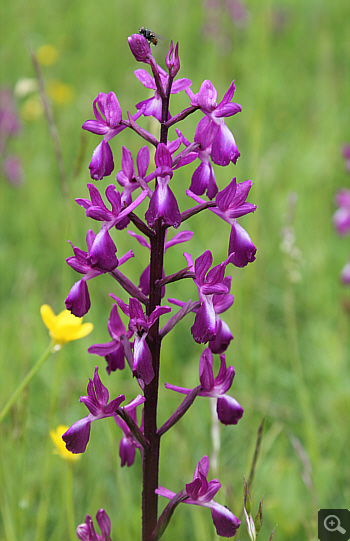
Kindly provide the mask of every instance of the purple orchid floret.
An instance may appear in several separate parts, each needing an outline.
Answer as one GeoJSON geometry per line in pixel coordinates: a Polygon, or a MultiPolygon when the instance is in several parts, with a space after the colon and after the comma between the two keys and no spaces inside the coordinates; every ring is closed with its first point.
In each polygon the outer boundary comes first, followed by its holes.
{"type": "Polygon", "coordinates": [[[134,356],[133,375],[142,380],[147,385],[154,379],[154,372],[152,362],[152,356],[146,341],[149,329],[160,316],[171,311],[171,308],[167,306],[157,306],[153,312],[148,317],[144,314],[142,306],[139,300],[134,298],[130,298],[128,306],[120,299],[113,294],[109,295],[115,299],[118,305],[124,313],[130,318],[129,323],[129,329],[134,335],[134,356]]]}
{"type": "Polygon", "coordinates": [[[84,403],[90,412],[88,416],[76,422],[63,434],[62,439],[66,444],[66,448],[74,454],[83,453],[86,449],[90,436],[91,422],[100,419],[114,416],[116,409],[125,399],[125,395],[120,395],[109,403],[109,393],[107,389],[102,383],[98,374],[98,368],[96,365],[93,381],[90,377],[87,389],[88,396],[81,396],[79,401],[84,403]]]}
{"type": "MultiPolygon", "coordinates": [[[[95,134],[103,135],[103,140],[95,149],[89,166],[91,179],[100,180],[104,177],[111,174],[114,168],[114,164],[112,151],[109,145],[110,140],[126,128],[126,125],[121,124],[122,116],[122,112],[117,98],[113,91],[107,94],[100,92],[93,102],[93,109],[96,120],[87,120],[82,126],[82,128],[95,134]]],[[[138,111],[132,118],[135,120],[142,114],[138,111]]]]}
{"type": "MultiPolygon", "coordinates": [[[[215,495],[221,487],[220,483],[217,478],[208,482],[207,478],[209,470],[209,459],[205,455],[198,463],[195,470],[193,480],[191,483],[186,484],[186,492],[189,498],[184,500],[184,503],[206,507],[210,508],[214,525],[216,529],[217,534],[224,537],[233,537],[240,525],[240,520],[226,507],[214,501],[213,499],[215,495]]],[[[161,486],[154,492],[166,498],[171,499],[175,497],[175,493],[161,486]]]]}
{"type": "Polygon", "coordinates": [[[76,282],[72,287],[65,301],[65,305],[67,310],[71,311],[71,313],[77,317],[82,317],[90,310],[91,304],[88,288],[86,282],[86,276],[84,278],[76,282]]]}
{"type": "Polygon", "coordinates": [[[165,144],[161,143],[157,147],[155,155],[156,170],[153,175],[157,180],[156,188],[153,194],[147,211],[145,217],[149,227],[154,227],[156,221],[161,217],[164,224],[172,226],[177,229],[181,223],[181,216],[176,199],[168,184],[173,175],[172,166],[172,157],[170,152],[165,144]]]}
{"type": "Polygon", "coordinates": [[[95,531],[92,518],[89,514],[86,517],[85,523],[79,525],[76,530],[77,536],[80,541],[111,541],[110,535],[111,531],[111,522],[107,514],[104,509],[100,509],[96,515],[96,519],[101,531],[101,535],[98,535],[95,531]]]}
{"type": "Polygon", "coordinates": [[[127,217],[145,198],[148,194],[144,189],[134,201],[131,200],[131,194],[127,201],[124,202],[121,195],[113,184],[108,186],[105,191],[107,198],[111,205],[111,210],[108,209],[103,200],[97,188],[92,184],[88,182],[87,186],[90,194],[91,200],[84,198],[77,198],[76,202],[86,210],[87,217],[90,217],[95,220],[103,222],[103,229],[108,230],[114,227],[118,229],[123,229],[128,225],[129,221],[127,217]],[[127,208],[123,208],[125,203],[127,208]]]}
{"type": "Polygon", "coordinates": [[[233,336],[227,323],[220,318],[220,316],[216,315],[216,319],[215,336],[212,340],[209,341],[208,345],[211,351],[215,354],[221,354],[225,352],[229,346],[231,341],[233,340],[233,336]]]}
{"type": "MultiPolygon", "coordinates": [[[[201,162],[194,172],[191,180],[190,191],[197,195],[202,195],[206,192],[207,197],[212,200],[218,192],[218,189],[215,180],[214,168],[212,167],[210,158],[213,133],[216,129],[215,125],[209,121],[208,117],[204,117],[199,123],[197,127],[194,139],[194,142],[200,145],[198,149],[190,154],[196,154],[201,162]]],[[[177,133],[186,147],[190,147],[190,143],[183,135],[180,130],[176,129],[177,133]]]]}
{"type": "Polygon", "coordinates": [[[219,315],[220,314],[228,310],[232,305],[234,301],[234,296],[230,292],[232,277],[228,276],[223,279],[223,283],[228,289],[227,294],[213,295],[213,305],[215,313],[216,322],[215,333],[215,337],[209,341],[209,347],[213,354],[221,354],[226,351],[233,337],[228,325],[223,321],[219,315]]]}
{"type": "MultiPolygon", "coordinates": [[[[222,280],[223,285],[227,287],[227,293],[217,294],[213,295],[212,301],[215,314],[215,335],[213,339],[208,342],[209,347],[214,354],[221,354],[226,351],[233,337],[233,336],[227,324],[221,319],[220,314],[228,310],[232,305],[234,301],[234,296],[230,292],[232,277],[227,276],[222,280]]],[[[167,299],[172,303],[178,306],[184,307],[187,303],[174,299],[167,299]]],[[[192,311],[197,314],[198,308],[194,308],[192,311]]],[[[191,265],[191,261],[188,257],[188,261],[191,265]]]]}
{"type": "Polygon", "coordinates": [[[87,233],[86,240],[88,251],[86,252],[76,247],[70,242],[73,249],[74,255],[66,259],[67,264],[76,271],[84,275],[82,279],[76,282],[71,289],[65,301],[67,310],[70,310],[76,317],[82,317],[89,311],[91,303],[86,282],[91,279],[97,276],[113,270],[134,256],[132,249],[118,260],[115,254],[117,250],[114,243],[109,234],[107,229],[102,228],[97,235],[90,229],[87,233]]]}
{"type": "Polygon", "coordinates": [[[238,184],[237,183],[234,177],[228,186],[217,194],[216,199],[217,208],[212,210],[223,219],[232,225],[234,219],[238,218],[256,210],[257,206],[245,201],[253,184],[251,180],[244,181],[238,184]]]}
{"type": "Polygon", "coordinates": [[[185,255],[188,265],[193,271],[195,275],[194,280],[198,289],[199,299],[202,303],[196,314],[194,323],[191,329],[191,333],[194,339],[198,343],[205,343],[214,339],[216,330],[216,316],[213,301],[213,295],[224,295],[228,293],[229,289],[224,281],[224,275],[227,264],[231,262],[233,258],[232,254],[223,262],[209,271],[213,259],[211,252],[208,250],[196,259],[194,266],[191,256],[185,252],[185,255]]]}
{"type": "Polygon", "coordinates": [[[113,130],[116,130],[119,126],[122,116],[122,112],[117,98],[113,91],[107,94],[100,92],[93,102],[93,109],[95,117],[95,120],[88,120],[83,124],[82,128],[95,134],[107,136],[107,141],[111,139],[115,134],[113,130]]]}
{"type": "Polygon", "coordinates": [[[339,235],[343,236],[350,232],[350,190],[346,189],[342,189],[336,194],[335,201],[336,205],[339,207],[333,216],[333,222],[339,235]]]}
{"type": "Polygon", "coordinates": [[[235,221],[232,225],[229,242],[228,254],[233,254],[233,257],[231,261],[236,267],[243,267],[255,260],[255,255],[257,250],[250,237],[246,230],[235,221]]]}
{"type": "Polygon", "coordinates": [[[100,180],[106,176],[108,176],[113,172],[114,168],[114,164],[112,151],[108,142],[102,139],[102,142],[97,146],[93,152],[92,158],[89,166],[91,178],[95,180],[100,180]]]}
{"type": "MultiPolygon", "coordinates": [[[[220,355],[220,359],[221,363],[218,375],[214,379],[213,370],[213,355],[210,348],[206,348],[203,352],[200,358],[199,369],[199,376],[201,389],[198,393],[198,396],[211,397],[217,398],[217,412],[219,421],[223,424],[228,425],[233,425],[238,423],[242,416],[244,411],[237,401],[226,393],[231,387],[235,373],[234,366],[226,367],[225,354],[220,355]]],[[[189,395],[193,389],[184,388],[165,383],[165,388],[184,394],[189,395]]]]}
{"type": "Polygon", "coordinates": [[[130,338],[132,333],[126,331],[123,323],[119,315],[117,306],[113,305],[108,323],[108,331],[113,340],[107,343],[95,344],[88,348],[88,353],[104,356],[107,363],[106,369],[108,374],[118,369],[121,370],[125,368],[125,357],[123,343],[123,337],[130,338]]]}
{"type": "Polygon", "coordinates": [[[105,176],[110,175],[114,169],[114,165],[112,152],[108,142],[111,139],[126,127],[121,125],[122,115],[121,109],[116,95],[111,91],[107,94],[100,92],[93,102],[93,109],[96,120],[88,120],[83,124],[82,128],[95,134],[103,135],[103,140],[94,150],[91,162],[89,166],[91,178],[96,180],[100,180],[105,176]]]}
{"type": "MultiPolygon", "coordinates": [[[[125,464],[129,467],[134,464],[136,448],[142,450],[141,444],[136,440],[127,424],[120,416],[116,415],[114,419],[116,423],[123,431],[123,436],[120,442],[119,453],[122,468],[125,464]]],[[[139,395],[127,405],[122,408],[125,410],[137,424],[136,408],[140,405],[145,402],[145,397],[139,395]]],[[[143,415],[140,427],[141,432],[143,432],[143,415]]]]}
{"type": "MultiPolygon", "coordinates": [[[[155,91],[155,93],[153,97],[136,104],[136,108],[145,116],[152,116],[161,122],[162,118],[162,100],[156,85],[155,79],[146,71],[142,69],[139,69],[134,72],[138,80],[147,88],[155,91]]],[[[173,82],[171,89],[171,94],[175,94],[187,89],[191,86],[192,82],[188,79],[182,78],[173,82]]],[[[166,92],[169,76],[160,66],[156,66],[159,73],[160,80],[164,93],[166,92]]],[[[169,113],[168,119],[170,119],[170,115],[169,113]]]]}
{"type": "MultiPolygon", "coordinates": [[[[215,207],[211,207],[210,210],[232,226],[236,219],[256,210],[256,205],[246,202],[246,199],[253,184],[251,180],[244,181],[238,184],[237,183],[234,177],[228,186],[217,194],[215,201],[217,206],[215,207]]],[[[190,190],[186,190],[186,194],[200,204],[207,202],[190,190]]]]}
{"type": "Polygon", "coordinates": [[[212,139],[211,158],[216,165],[227,166],[230,162],[235,163],[240,155],[233,135],[225,124],[224,118],[229,117],[241,111],[242,107],[235,103],[231,103],[235,90],[234,80],[218,106],[216,101],[217,95],[216,89],[209,80],[205,80],[202,84],[199,92],[195,95],[189,87],[185,90],[191,100],[191,106],[199,107],[204,114],[208,117],[209,121],[207,129],[214,127],[212,139]]]}
{"type": "Polygon", "coordinates": [[[134,165],[131,153],[124,145],[122,151],[122,170],[118,172],[116,177],[119,184],[124,188],[121,196],[121,200],[123,204],[131,205],[131,193],[135,190],[140,187],[138,179],[145,179],[150,158],[149,150],[147,146],[143,146],[139,151],[137,155],[137,159],[138,177],[135,173],[134,165]]]}
{"type": "Polygon", "coordinates": [[[218,189],[216,184],[214,171],[210,160],[212,147],[212,143],[216,130],[215,124],[209,121],[208,117],[204,117],[199,123],[195,132],[194,141],[200,144],[200,148],[198,152],[198,156],[201,162],[200,166],[194,171],[191,182],[190,188],[196,195],[202,195],[206,192],[208,198],[212,200],[218,192],[218,189]]]}
{"type": "MultiPolygon", "coordinates": [[[[236,267],[243,267],[255,260],[256,248],[247,232],[238,224],[236,219],[256,210],[256,205],[246,202],[247,197],[251,187],[253,185],[252,181],[248,180],[238,184],[236,182],[236,178],[233,178],[229,185],[225,189],[218,193],[215,201],[218,207],[211,207],[210,210],[225,221],[231,225],[231,231],[228,251],[228,255],[235,254],[231,261],[236,267]]],[[[190,190],[186,190],[187,195],[201,205],[206,202],[190,190]]]]}

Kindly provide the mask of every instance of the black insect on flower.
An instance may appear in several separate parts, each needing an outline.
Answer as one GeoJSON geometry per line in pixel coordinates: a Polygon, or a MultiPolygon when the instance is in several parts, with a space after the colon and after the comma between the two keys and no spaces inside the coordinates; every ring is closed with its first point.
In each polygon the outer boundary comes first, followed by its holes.
{"type": "Polygon", "coordinates": [[[139,28],[139,33],[145,37],[149,42],[150,43],[154,43],[152,44],[157,45],[158,41],[158,38],[156,34],[155,34],[150,30],[144,27],[140,27],[142,28],[139,28]]]}

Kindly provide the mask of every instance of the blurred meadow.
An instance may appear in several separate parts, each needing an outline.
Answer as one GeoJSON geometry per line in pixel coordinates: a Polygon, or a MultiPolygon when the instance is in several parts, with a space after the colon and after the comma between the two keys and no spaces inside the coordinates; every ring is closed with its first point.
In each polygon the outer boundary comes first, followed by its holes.
{"type": "MultiPolygon", "coordinates": [[[[162,67],[171,40],[179,42],[181,69],[179,76],[191,78],[194,93],[207,78],[217,87],[219,102],[234,78],[237,86],[234,100],[244,107],[241,113],[227,120],[241,154],[236,166],[214,168],[219,190],[235,175],[238,183],[249,178],[255,182],[248,199],[258,210],[240,220],[258,249],[255,262],[242,269],[230,267],[235,304],[224,317],[235,337],[226,354],[226,361],[235,366],[236,376],[230,392],[246,410],[238,426],[220,426],[220,448],[208,478],[218,477],[223,486],[216,499],[239,516],[243,503],[243,471],[248,478],[260,422],[265,417],[262,445],[251,493],[255,511],[264,494],[264,521],[259,539],[266,540],[277,523],[274,540],[316,540],[318,508],[347,508],[350,500],[349,465],[349,290],[340,284],[339,274],[349,254],[349,239],[338,237],[332,223],[335,191],[350,184],[341,150],[349,139],[350,54],[349,3],[345,0],[247,0],[243,2],[206,1],[69,0],[0,2],[1,27],[1,88],[17,89],[15,97],[21,121],[21,131],[7,142],[6,150],[20,158],[25,178],[15,186],[1,173],[1,343],[0,410],[45,349],[50,339],[39,314],[41,304],[48,303],[56,313],[64,309],[64,300],[78,276],[64,261],[72,252],[67,239],[85,250],[86,228],[97,226],[86,218],[84,210],[73,202],[75,197],[87,197],[88,164],[99,137],[81,131],[81,124],[92,116],[92,102],[99,92],[115,91],[123,111],[135,112],[135,104],[149,97],[132,72],[140,67],[130,53],[126,37],[144,26],[166,37],[152,52],[162,67]],[[61,144],[68,196],[63,191],[54,149],[37,90],[27,81],[36,77],[29,50],[36,51],[61,144]]],[[[129,401],[139,389],[126,370],[107,376],[104,359],[86,353],[90,344],[108,341],[107,323],[112,303],[109,293],[124,295],[107,274],[89,283],[92,307],[83,320],[94,324],[92,335],[67,345],[47,361],[0,426],[1,541],[57,541],[76,539],[74,528],[103,506],[112,520],[112,541],[140,539],[140,494],[141,462],[138,454],[133,468],[120,468],[118,449],[121,433],[111,418],[92,425],[90,444],[78,462],[70,465],[54,453],[49,431],[61,423],[69,425],[87,414],[84,405],[78,403],[96,364],[112,398],[123,392],[129,401]]],[[[209,401],[199,398],[183,419],[162,439],[160,483],[176,493],[191,481],[196,463],[204,454],[213,455],[212,422],[209,401]]],[[[193,319],[188,315],[164,341],[161,375],[159,424],[165,421],[182,399],[164,388],[164,381],[186,387],[197,386],[200,351],[189,334],[193,319]]],[[[196,234],[190,244],[174,247],[165,260],[168,275],[185,266],[184,249],[196,257],[210,246],[216,264],[227,257],[229,226],[201,213],[183,226],[196,234]]],[[[206,541],[217,539],[208,510],[184,505],[177,508],[163,540],[206,541]]],[[[132,248],[136,256],[122,270],[136,281],[145,266],[146,251],[124,232],[114,232],[119,255],[132,248]]],[[[112,141],[116,171],[98,185],[104,190],[120,169],[122,143],[135,153],[143,143],[127,129],[112,141]]],[[[182,211],[193,204],[184,194],[195,164],[175,174],[173,188],[182,211]]],[[[169,284],[166,297],[198,298],[192,281],[169,284]]],[[[200,117],[198,112],[178,127],[190,138],[200,117]]],[[[172,115],[189,104],[184,92],[171,101],[172,115]]],[[[249,539],[243,523],[235,538],[243,541],[249,539]]],[[[147,118],[139,122],[152,131],[147,118]]]]}

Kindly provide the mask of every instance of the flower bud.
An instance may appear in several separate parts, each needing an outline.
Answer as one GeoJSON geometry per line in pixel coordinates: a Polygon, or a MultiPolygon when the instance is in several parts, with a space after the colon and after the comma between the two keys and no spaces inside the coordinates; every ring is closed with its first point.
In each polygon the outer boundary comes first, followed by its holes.
{"type": "Polygon", "coordinates": [[[174,50],[173,43],[171,40],[171,45],[167,55],[166,58],[166,64],[169,71],[169,75],[173,78],[176,76],[180,68],[180,65],[178,51],[178,41],[174,50]]]}
{"type": "Polygon", "coordinates": [[[139,34],[133,34],[128,37],[128,42],[132,53],[137,61],[142,62],[149,64],[150,63],[149,58],[152,56],[150,46],[146,38],[139,34]]]}

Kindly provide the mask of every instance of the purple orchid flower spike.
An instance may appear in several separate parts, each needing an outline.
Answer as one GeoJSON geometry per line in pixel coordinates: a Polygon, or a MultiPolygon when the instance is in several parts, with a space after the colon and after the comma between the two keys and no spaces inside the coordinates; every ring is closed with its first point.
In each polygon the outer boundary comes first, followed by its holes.
{"type": "Polygon", "coordinates": [[[121,370],[125,367],[125,358],[123,343],[123,337],[129,338],[133,335],[130,331],[126,331],[123,323],[119,315],[117,306],[113,305],[108,323],[108,331],[112,338],[111,342],[93,345],[88,348],[88,353],[106,357],[105,358],[107,363],[106,369],[108,374],[118,369],[121,370]]]}
{"type": "Polygon", "coordinates": [[[205,80],[202,84],[199,93],[195,95],[189,87],[185,90],[191,100],[191,106],[199,107],[209,119],[210,123],[206,127],[211,130],[210,124],[214,124],[214,134],[212,139],[211,158],[216,165],[227,166],[230,162],[235,163],[240,155],[233,135],[225,124],[224,118],[229,117],[241,111],[242,107],[235,103],[231,103],[235,90],[234,80],[219,105],[216,102],[217,92],[210,80],[205,80]]]}
{"type": "MultiPolygon", "coordinates": [[[[224,537],[233,537],[240,525],[239,519],[226,507],[214,501],[213,498],[221,487],[220,483],[217,478],[208,482],[207,478],[209,470],[209,459],[205,455],[198,463],[196,467],[192,483],[186,484],[186,492],[189,498],[184,500],[184,503],[210,508],[214,525],[216,529],[217,534],[224,537]]],[[[171,499],[175,497],[175,493],[161,486],[156,491],[156,493],[166,498],[171,499]]]]}
{"type": "Polygon", "coordinates": [[[145,215],[146,220],[149,226],[153,228],[157,219],[162,218],[163,223],[178,228],[181,223],[181,216],[176,199],[168,184],[173,175],[172,166],[172,157],[170,152],[165,144],[161,143],[157,146],[155,157],[155,162],[157,167],[153,175],[157,180],[156,187],[150,202],[149,207],[145,215]]]}
{"type": "MultiPolygon", "coordinates": [[[[123,436],[121,440],[119,450],[119,454],[121,461],[121,468],[126,464],[129,468],[134,462],[135,458],[136,448],[142,450],[141,444],[136,440],[126,422],[117,415],[114,418],[117,425],[121,428],[123,432],[123,436]]],[[[122,408],[132,417],[136,424],[137,424],[136,408],[144,402],[145,402],[145,397],[139,395],[127,405],[122,408]]],[[[141,432],[143,432],[143,418],[140,427],[141,432]]]]}
{"type": "Polygon", "coordinates": [[[111,522],[107,514],[104,509],[100,509],[96,515],[96,519],[101,531],[101,535],[98,535],[95,531],[92,518],[89,514],[86,517],[85,523],[79,525],[76,530],[77,536],[80,541],[111,541],[110,535],[111,531],[111,522]]]}
{"type": "MultiPolygon", "coordinates": [[[[142,69],[139,69],[134,72],[138,80],[147,88],[156,91],[152,98],[139,102],[135,107],[145,116],[152,116],[161,122],[162,118],[162,101],[154,79],[148,72],[142,69]]],[[[184,79],[179,79],[173,82],[171,89],[171,94],[175,94],[187,89],[191,86],[192,82],[188,79],[182,78],[184,79]]],[[[169,76],[160,66],[156,66],[159,73],[160,81],[163,88],[163,92],[165,93],[167,88],[169,76]]],[[[170,119],[170,115],[169,113],[168,119],[170,119]]]]}
{"type": "Polygon", "coordinates": [[[141,303],[138,299],[130,298],[128,306],[120,299],[113,294],[109,295],[115,299],[118,305],[125,314],[130,318],[129,325],[129,330],[134,333],[134,358],[133,375],[142,380],[147,385],[151,382],[154,377],[154,372],[152,364],[152,356],[146,341],[149,330],[157,319],[162,315],[171,311],[171,308],[167,306],[157,306],[153,312],[148,316],[144,315],[141,303]]]}
{"type": "Polygon", "coordinates": [[[87,233],[86,240],[88,253],[76,247],[70,242],[75,255],[66,259],[67,264],[80,273],[84,275],[82,279],[76,282],[71,289],[65,301],[66,308],[78,317],[82,317],[89,311],[91,303],[86,282],[91,279],[99,275],[113,270],[134,256],[132,249],[118,260],[115,254],[117,250],[114,243],[109,234],[107,229],[102,228],[97,235],[90,229],[87,233]]]}
{"type": "Polygon", "coordinates": [[[125,395],[120,395],[112,401],[108,403],[109,397],[109,393],[107,389],[102,383],[98,374],[98,367],[96,366],[93,380],[89,379],[87,390],[88,396],[81,396],[79,401],[84,403],[90,412],[88,416],[76,422],[63,434],[62,439],[66,444],[66,448],[74,454],[83,453],[86,449],[90,437],[91,421],[114,416],[116,409],[125,399],[125,395]]]}
{"type": "Polygon", "coordinates": [[[205,343],[214,339],[216,328],[216,320],[215,311],[213,303],[213,295],[221,295],[226,294],[230,291],[224,281],[224,275],[227,264],[231,262],[233,255],[231,255],[222,263],[214,267],[209,271],[212,261],[212,253],[208,250],[196,259],[194,266],[190,255],[185,253],[185,255],[188,265],[193,269],[195,276],[194,280],[197,286],[199,295],[199,299],[202,303],[196,314],[194,323],[191,329],[191,333],[194,339],[198,343],[205,343]]]}
{"type": "MultiPolygon", "coordinates": [[[[229,390],[232,384],[235,373],[234,366],[226,367],[225,354],[220,356],[221,363],[218,375],[214,379],[213,370],[213,355],[210,349],[206,348],[203,352],[200,358],[199,368],[200,390],[197,396],[212,397],[217,398],[217,412],[219,421],[223,424],[228,425],[236,425],[243,415],[244,410],[235,399],[225,393],[229,390]]],[[[184,394],[189,395],[193,389],[184,388],[165,383],[165,388],[184,394]]]]}
{"type": "Polygon", "coordinates": [[[124,201],[128,206],[122,210],[124,203],[121,195],[116,189],[114,185],[110,185],[105,189],[106,196],[111,205],[111,210],[108,209],[103,200],[97,188],[92,184],[88,182],[87,186],[90,194],[91,200],[84,198],[77,198],[76,202],[86,210],[86,216],[103,223],[102,229],[108,230],[114,227],[118,229],[124,229],[128,224],[130,220],[126,217],[147,197],[147,193],[144,189],[132,203],[131,194],[128,202],[124,201]]]}
{"type": "Polygon", "coordinates": [[[135,173],[134,165],[131,153],[124,145],[122,151],[122,170],[118,172],[116,177],[118,182],[123,188],[123,190],[121,198],[122,204],[130,205],[131,201],[131,193],[135,190],[140,187],[138,179],[143,180],[146,175],[150,159],[149,150],[147,146],[142,147],[139,151],[137,157],[138,177],[135,173]]]}

